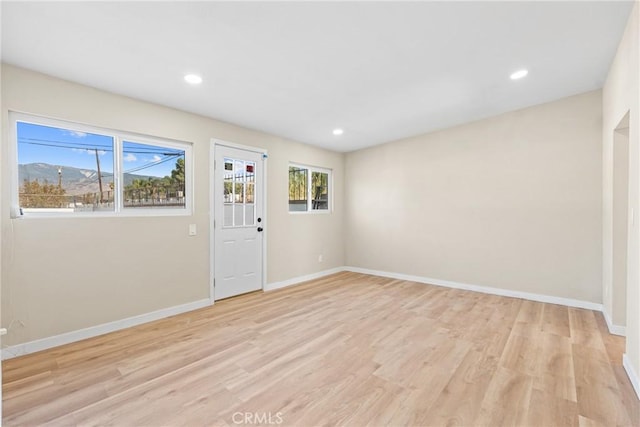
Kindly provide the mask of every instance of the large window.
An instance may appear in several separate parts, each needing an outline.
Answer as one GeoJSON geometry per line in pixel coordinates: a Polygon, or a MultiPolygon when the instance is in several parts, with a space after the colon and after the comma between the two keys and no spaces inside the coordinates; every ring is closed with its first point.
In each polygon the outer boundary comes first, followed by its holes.
{"type": "Polygon", "coordinates": [[[152,212],[163,214],[181,214],[190,213],[190,192],[191,144],[144,136],[20,114],[11,113],[11,129],[15,132],[16,162],[14,207],[16,213],[21,212],[25,215],[52,214],[63,215],[76,215],[100,212],[110,214],[148,214],[152,212]]]}
{"type": "Polygon", "coordinates": [[[313,167],[289,164],[289,212],[327,212],[330,210],[331,170],[313,167]]]}

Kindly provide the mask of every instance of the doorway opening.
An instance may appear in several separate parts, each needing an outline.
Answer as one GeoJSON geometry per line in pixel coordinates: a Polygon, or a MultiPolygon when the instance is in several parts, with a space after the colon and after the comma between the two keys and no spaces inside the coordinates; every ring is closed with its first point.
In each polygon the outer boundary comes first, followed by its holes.
{"type": "Polygon", "coordinates": [[[615,128],[613,136],[613,225],[612,236],[613,240],[612,255],[612,286],[611,291],[612,323],[616,326],[626,326],[627,264],[628,266],[627,253],[629,229],[629,111],[615,128]]]}

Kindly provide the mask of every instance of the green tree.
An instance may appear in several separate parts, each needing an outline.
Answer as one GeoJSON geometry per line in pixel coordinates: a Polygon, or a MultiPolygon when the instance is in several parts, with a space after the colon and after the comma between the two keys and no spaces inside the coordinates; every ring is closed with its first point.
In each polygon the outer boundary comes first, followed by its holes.
{"type": "Polygon", "coordinates": [[[177,160],[175,168],[171,172],[171,178],[172,178],[175,190],[184,191],[185,185],[185,161],[182,157],[177,160]]]}
{"type": "Polygon", "coordinates": [[[168,199],[176,196],[178,192],[184,195],[185,183],[185,167],[184,158],[179,158],[176,162],[175,168],[171,171],[170,176],[161,177],[148,177],[147,179],[137,178],[124,188],[125,197],[125,201],[137,202],[139,203],[143,200],[151,199],[155,201],[162,199],[168,199]]]}
{"type": "Polygon", "coordinates": [[[169,193],[172,187],[172,178],[168,176],[166,176],[158,180],[158,190],[159,198],[164,199],[170,198],[169,197],[169,193]]]}
{"type": "Polygon", "coordinates": [[[306,201],[307,197],[307,176],[308,170],[291,166],[289,168],[289,201],[306,201]]]}

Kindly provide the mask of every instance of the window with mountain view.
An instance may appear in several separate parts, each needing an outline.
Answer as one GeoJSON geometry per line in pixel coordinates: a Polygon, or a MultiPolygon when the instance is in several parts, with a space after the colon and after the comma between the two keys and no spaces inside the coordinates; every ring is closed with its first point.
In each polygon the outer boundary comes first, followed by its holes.
{"type": "Polygon", "coordinates": [[[170,210],[177,213],[189,211],[188,189],[191,185],[186,172],[189,167],[191,145],[152,137],[134,137],[123,133],[64,122],[12,113],[12,123],[15,127],[17,167],[17,195],[15,203],[24,214],[76,214],[102,212],[107,213],[137,212],[170,210]]]}
{"type": "Polygon", "coordinates": [[[114,168],[114,138],[110,136],[24,122],[17,122],[19,205],[24,210],[47,210],[52,212],[114,211],[114,202],[113,174],[114,168]]]}

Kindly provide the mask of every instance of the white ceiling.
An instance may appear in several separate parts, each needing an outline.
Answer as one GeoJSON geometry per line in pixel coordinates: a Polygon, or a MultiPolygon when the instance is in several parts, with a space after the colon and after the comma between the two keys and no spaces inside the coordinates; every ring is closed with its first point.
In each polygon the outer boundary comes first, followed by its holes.
{"type": "Polygon", "coordinates": [[[338,151],[349,151],[478,119],[602,87],[633,2],[481,2],[176,2],[2,2],[2,61],[124,95],[181,109],[338,151]],[[200,87],[191,87],[181,79],[186,72],[200,73],[205,81],[200,87]],[[520,68],[529,68],[528,78],[511,82],[508,74],[520,68]],[[337,138],[331,131],[339,126],[345,133],[337,138]]]}

